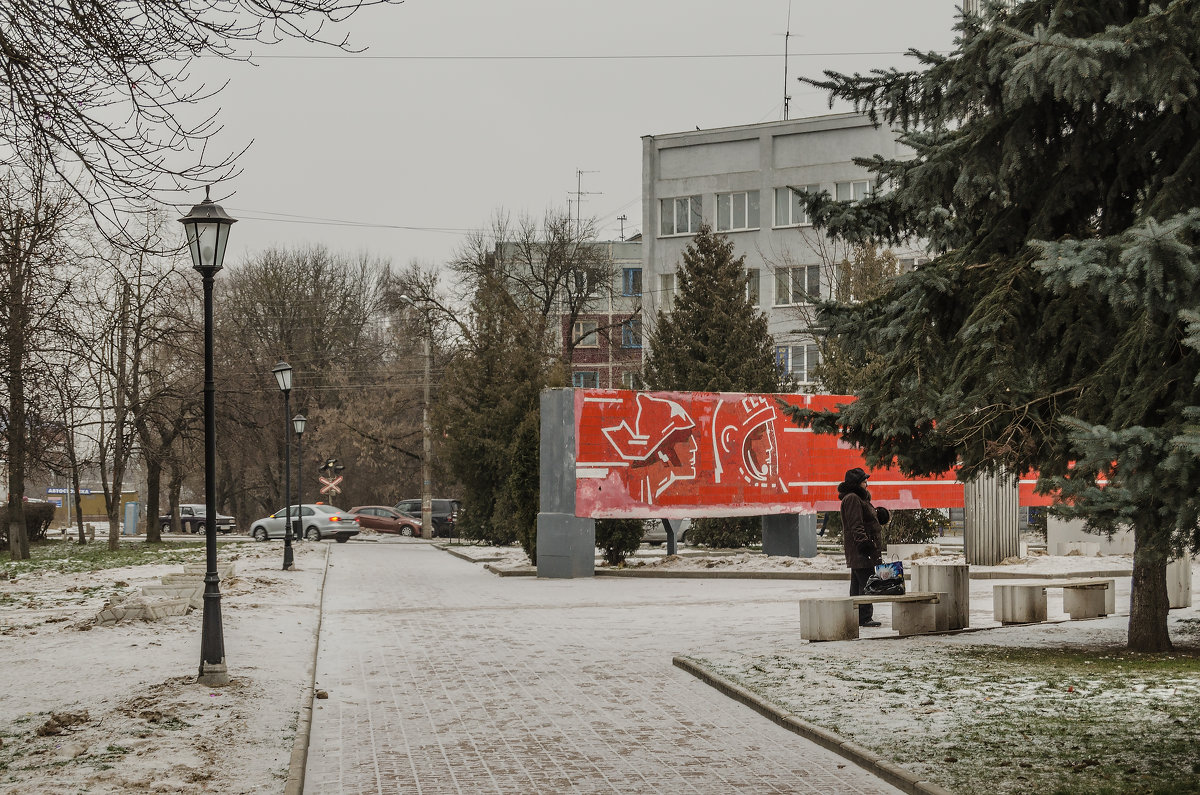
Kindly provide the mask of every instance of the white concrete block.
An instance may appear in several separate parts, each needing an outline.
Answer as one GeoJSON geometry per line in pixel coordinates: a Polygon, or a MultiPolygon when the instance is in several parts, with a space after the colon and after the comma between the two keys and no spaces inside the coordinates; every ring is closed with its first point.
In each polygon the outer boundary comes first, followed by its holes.
{"type": "Polygon", "coordinates": [[[859,637],[858,611],[848,596],[838,598],[808,598],[800,600],[800,630],[802,639],[813,641],[827,641],[855,639],[859,637]]]}
{"type": "Polygon", "coordinates": [[[1094,618],[1108,615],[1106,594],[1115,588],[1113,583],[1108,586],[1082,586],[1072,587],[1068,586],[1063,588],[1063,602],[1064,612],[1068,613],[1072,619],[1094,618]]]}
{"type": "Polygon", "coordinates": [[[1192,603],[1192,562],[1190,556],[1185,556],[1170,562],[1167,566],[1166,574],[1169,608],[1174,609],[1186,607],[1190,607],[1192,603]]]}
{"type": "Polygon", "coordinates": [[[911,568],[911,591],[916,592],[932,592],[946,595],[937,606],[938,610],[942,617],[943,629],[961,629],[969,626],[969,595],[970,591],[969,568],[968,564],[938,564],[916,563],[911,568]]]}
{"type": "Polygon", "coordinates": [[[994,620],[1004,624],[1034,623],[1046,620],[1047,614],[1047,605],[1045,587],[1040,585],[996,585],[993,589],[994,620]]]}

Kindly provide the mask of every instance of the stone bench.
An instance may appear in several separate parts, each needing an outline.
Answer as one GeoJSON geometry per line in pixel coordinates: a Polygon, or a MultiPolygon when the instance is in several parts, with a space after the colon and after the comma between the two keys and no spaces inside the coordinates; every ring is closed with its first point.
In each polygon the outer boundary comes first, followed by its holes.
{"type": "Polygon", "coordinates": [[[141,587],[141,591],[144,596],[173,599],[186,599],[192,609],[200,609],[203,605],[203,591],[205,585],[201,582],[195,584],[171,585],[166,584],[158,585],[146,585],[141,587]]]}
{"type": "Polygon", "coordinates": [[[800,631],[802,639],[814,641],[849,640],[859,638],[858,604],[892,602],[892,627],[902,636],[945,630],[945,613],[939,613],[936,607],[945,594],[926,592],[915,592],[901,595],[858,596],[805,598],[800,600],[800,631]]]}
{"type": "Polygon", "coordinates": [[[1078,578],[1025,584],[995,585],[993,591],[994,619],[1004,625],[1044,622],[1047,617],[1046,588],[1062,588],[1064,610],[1072,619],[1097,618],[1115,613],[1115,579],[1097,578],[1078,578]]]}

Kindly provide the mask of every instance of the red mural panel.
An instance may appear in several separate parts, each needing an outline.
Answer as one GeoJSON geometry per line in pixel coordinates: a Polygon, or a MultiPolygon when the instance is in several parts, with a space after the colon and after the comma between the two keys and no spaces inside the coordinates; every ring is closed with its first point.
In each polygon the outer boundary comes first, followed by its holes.
{"type": "MultiPolygon", "coordinates": [[[[839,506],[836,488],[849,468],[866,466],[859,451],[833,436],[797,427],[779,410],[776,400],[812,409],[832,409],[853,400],[853,396],[679,392],[640,392],[596,389],[575,391],[576,471],[576,515],[600,518],[728,516],[836,510],[839,506]]],[[[963,487],[952,472],[929,478],[910,478],[891,468],[872,468],[869,486],[876,504],[894,509],[963,507],[963,487]]],[[[1021,480],[1021,505],[1049,505],[1049,499],[1033,493],[1033,480],[1021,480]]]]}

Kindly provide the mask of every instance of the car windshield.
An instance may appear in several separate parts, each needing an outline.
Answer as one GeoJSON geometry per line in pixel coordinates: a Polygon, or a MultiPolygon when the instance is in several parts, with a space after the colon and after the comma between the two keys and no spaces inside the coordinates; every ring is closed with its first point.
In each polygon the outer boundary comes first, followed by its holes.
{"type": "Polygon", "coordinates": [[[314,507],[315,511],[328,514],[335,514],[340,512],[340,509],[333,506],[327,505],[315,505],[314,507]]]}

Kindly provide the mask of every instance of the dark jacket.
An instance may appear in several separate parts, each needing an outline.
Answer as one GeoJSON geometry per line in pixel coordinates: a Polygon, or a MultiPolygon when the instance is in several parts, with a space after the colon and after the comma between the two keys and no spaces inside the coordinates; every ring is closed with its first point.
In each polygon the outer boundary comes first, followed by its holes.
{"type": "Polygon", "coordinates": [[[874,506],[856,490],[845,494],[842,500],[840,511],[842,523],[844,551],[848,568],[869,568],[881,562],[883,544],[882,535],[882,527],[878,520],[874,506]]]}

